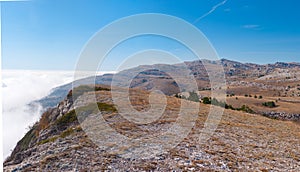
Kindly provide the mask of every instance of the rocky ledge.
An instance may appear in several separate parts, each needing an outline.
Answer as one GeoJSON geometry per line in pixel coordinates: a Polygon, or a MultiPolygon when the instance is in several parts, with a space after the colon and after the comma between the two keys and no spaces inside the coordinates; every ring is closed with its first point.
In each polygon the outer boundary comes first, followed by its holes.
{"type": "Polygon", "coordinates": [[[262,116],[270,117],[268,118],[283,120],[296,121],[300,121],[300,114],[291,114],[283,112],[266,112],[262,114],[264,115],[262,116]]]}

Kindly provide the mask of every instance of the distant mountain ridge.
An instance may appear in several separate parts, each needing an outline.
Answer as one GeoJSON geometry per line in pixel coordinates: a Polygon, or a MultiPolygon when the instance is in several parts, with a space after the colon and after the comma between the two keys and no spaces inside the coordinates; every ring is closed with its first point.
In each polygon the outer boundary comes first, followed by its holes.
{"type": "MultiPolygon", "coordinates": [[[[165,72],[179,72],[184,71],[185,65],[190,70],[190,74],[194,76],[197,82],[199,88],[206,88],[210,87],[208,74],[207,74],[205,66],[203,63],[213,65],[219,68],[218,64],[223,66],[226,78],[229,81],[243,78],[248,77],[260,77],[272,74],[278,69],[282,70],[287,69],[296,70],[300,70],[300,63],[295,63],[277,62],[273,64],[267,64],[263,65],[251,63],[243,63],[231,60],[223,59],[216,61],[207,60],[199,60],[172,65],[166,64],[148,65],[144,65],[122,71],[116,74],[105,74],[100,76],[96,76],[95,80],[95,84],[111,85],[112,80],[114,76],[120,76],[115,78],[119,78],[118,83],[122,83],[122,79],[127,78],[132,73],[138,71],[142,71],[135,77],[130,86],[130,88],[138,88],[146,90],[157,89],[162,90],[165,94],[170,95],[175,94],[179,92],[178,86],[171,76],[170,76],[165,72]],[[163,69],[164,71],[156,70],[158,69],[163,69]]],[[[64,85],[54,88],[51,93],[47,96],[39,100],[37,100],[45,109],[51,107],[55,106],[58,102],[62,101],[72,87],[72,82],[64,85]]],[[[94,77],[90,77],[88,78],[82,79],[75,82],[78,87],[81,84],[92,84],[94,81],[94,77]]],[[[121,84],[116,86],[122,86],[121,84]]]]}

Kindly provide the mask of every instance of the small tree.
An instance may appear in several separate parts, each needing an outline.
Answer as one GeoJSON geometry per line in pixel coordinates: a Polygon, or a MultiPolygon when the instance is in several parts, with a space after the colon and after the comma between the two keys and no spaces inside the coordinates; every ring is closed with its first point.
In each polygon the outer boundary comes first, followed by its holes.
{"type": "Polygon", "coordinates": [[[209,97],[204,97],[202,100],[204,104],[211,104],[211,101],[209,97]]]}

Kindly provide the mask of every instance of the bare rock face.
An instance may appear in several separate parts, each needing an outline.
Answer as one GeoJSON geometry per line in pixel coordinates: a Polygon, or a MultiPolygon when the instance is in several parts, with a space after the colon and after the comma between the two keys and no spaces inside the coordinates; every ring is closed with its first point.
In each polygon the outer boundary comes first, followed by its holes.
{"type": "Polygon", "coordinates": [[[300,114],[293,114],[282,112],[267,112],[263,113],[264,116],[274,119],[285,120],[296,121],[300,121],[300,114]]]}
{"type": "MultiPolygon", "coordinates": [[[[199,138],[210,108],[210,105],[202,105],[195,125],[186,138],[179,142],[177,146],[165,152],[155,154],[150,158],[121,157],[123,151],[127,152],[126,148],[120,152],[111,153],[106,149],[94,143],[79,124],[73,108],[88,107],[92,96],[96,95],[97,105],[101,112],[90,116],[92,121],[101,115],[111,127],[124,136],[137,139],[146,139],[150,136],[159,134],[169,128],[176,120],[181,101],[187,104],[193,104],[197,103],[168,96],[168,104],[162,117],[150,124],[136,124],[123,118],[113,104],[109,89],[99,89],[95,92],[85,92],[78,97],[78,102],[73,103],[72,92],[69,92],[68,96],[54,108],[47,110],[38,121],[18,143],[11,155],[4,163],[4,171],[173,171],[288,171],[300,171],[300,154],[299,137],[300,125],[292,122],[275,120],[252,114],[229,110],[225,110],[223,117],[216,130],[206,142],[199,142],[199,138]]],[[[149,105],[149,92],[134,89],[131,93],[130,101],[137,110],[144,111],[149,105]]],[[[160,140],[161,145],[167,144],[165,140],[160,140]]],[[[122,145],[121,141],[114,144],[122,145]]]]}
{"type": "Polygon", "coordinates": [[[33,152],[37,150],[35,146],[39,144],[41,141],[61,132],[56,126],[50,124],[54,124],[56,120],[68,112],[72,107],[73,101],[71,97],[67,97],[67,98],[57,105],[57,107],[48,109],[42,116],[40,120],[40,121],[33,125],[23,138],[17,143],[17,145],[10,156],[8,157],[4,163],[4,165],[8,165],[21,163],[23,159],[24,159],[31,156],[33,152]]]}

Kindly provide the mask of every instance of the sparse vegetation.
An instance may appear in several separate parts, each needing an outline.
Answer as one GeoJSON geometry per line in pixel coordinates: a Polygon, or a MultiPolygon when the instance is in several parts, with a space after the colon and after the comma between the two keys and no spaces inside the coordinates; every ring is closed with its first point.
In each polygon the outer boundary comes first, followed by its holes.
{"type": "Polygon", "coordinates": [[[55,123],[58,127],[65,127],[71,123],[75,122],[76,121],[77,121],[76,113],[75,110],[71,110],[71,111],[66,114],[65,114],[58,119],[55,123]]]}
{"type": "Polygon", "coordinates": [[[22,151],[28,149],[31,142],[33,140],[36,138],[35,132],[36,126],[33,126],[25,135],[18,143],[18,144],[20,147],[20,151],[22,151]]]}
{"type": "Polygon", "coordinates": [[[74,134],[74,129],[72,128],[68,128],[67,130],[63,131],[60,135],[61,138],[64,138],[72,134],[73,132],[74,134]]]}
{"type": "Polygon", "coordinates": [[[96,104],[91,103],[85,106],[81,107],[80,107],[75,111],[81,115],[77,116],[79,117],[80,121],[83,121],[87,116],[91,114],[95,114],[99,112],[100,111],[113,112],[117,112],[117,110],[114,105],[109,104],[105,103],[97,102],[97,106],[94,105],[96,104]]]}
{"type": "Polygon", "coordinates": [[[88,85],[83,85],[79,86],[75,88],[69,92],[68,97],[71,97],[72,95],[73,100],[75,100],[80,96],[84,94],[85,92],[98,91],[109,91],[112,89],[101,87],[102,86],[97,86],[93,87],[88,85]]]}
{"type": "Polygon", "coordinates": [[[35,131],[36,136],[38,136],[40,131],[46,128],[50,125],[49,114],[47,111],[44,113],[43,113],[40,119],[38,125],[37,123],[37,127],[35,131]]]}
{"type": "Polygon", "coordinates": [[[198,94],[193,91],[194,92],[189,92],[189,95],[188,100],[196,102],[199,102],[199,99],[198,94]]]}
{"type": "Polygon", "coordinates": [[[224,102],[219,101],[215,98],[214,98],[212,99],[211,100],[211,104],[214,105],[219,106],[224,108],[229,106],[224,102]]]}
{"type": "Polygon", "coordinates": [[[183,95],[179,93],[175,94],[175,97],[178,98],[185,99],[190,101],[199,102],[199,97],[197,93],[193,91],[194,92],[189,92],[189,97],[187,98],[183,95]]]}
{"type": "Polygon", "coordinates": [[[117,112],[117,110],[113,105],[105,103],[99,102],[97,102],[97,106],[96,106],[93,104],[92,103],[87,105],[88,106],[79,107],[79,108],[75,110],[77,111],[73,110],[72,110],[58,119],[55,123],[58,127],[63,127],[67,126],[72,123],[77,121],[77,117],[76,112],[80,113],[83,112],[87,115],[88,115],[99,112],[98,111],[98,109],[101,111],[113,112],[117,112]]]}
{"type": "Polygon", "coordinates": [[[209,97],[204,97],[202,100],[203,103],[206,104],[210,104],[218,106],[223,107],[226,109],[228,109],[242,111],[249,113],[255,113],[251,108],[245,105],[243,105],[243,106],[239,108],[235,108],[231,105],[228,104],[224,102],[219,101],[215,98],[212,98],[212,99],[209,97]]]}
{"type": "Polygon", "coordinates": [[[56,141],[58,138],[58,136],[55,136],[41,141],[37,144],[40,145],[47,143],[56,141]]]}
{"type": "Polygon", "coordinates": [[[117,110],[114,105],[109,104],[105,103],[98,102],[97,105],[100,111],[116,112],[117,112],[117,110]]]}
{"type": "Polygon", "coordinates": [[[183,99],[185,99],[187,98],[183,95],[181,95],[177,93],[176,95],[175,93],[175,97],[183,99]]]}
{"type": "Polygon", "coordinates": [[[70,135],[75,132],[79,132],[82,131],[81,127],[77,127],[75,128],[69,128],[65,130],[58,136],[57,135],[41,141],[37,144],[41,145],[47,143],[56,141],[58,138],[64,138],[70,135]]]}
{"type": "Polygon", "coordinates": [[[249,113],[255,113],[251,108],[245,105],[244,104],[241,108],[237,108],[236,110],[243,111],[249,113]]]}

